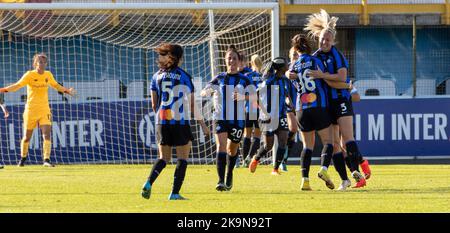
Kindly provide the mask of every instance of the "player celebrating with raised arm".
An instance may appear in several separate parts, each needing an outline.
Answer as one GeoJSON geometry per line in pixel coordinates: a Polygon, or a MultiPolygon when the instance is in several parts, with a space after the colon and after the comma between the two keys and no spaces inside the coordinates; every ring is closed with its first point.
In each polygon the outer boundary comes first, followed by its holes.
{"type": "Polygon", "coordinates": [[[285,154],[289,128],[287,118],[288,112],[294,111],[288,90],[292,84],[285,75],[288,68],[286,60],[281,57],[277,57],[267,65],[266,70],[263,75],[263,80],[261,84],[258,88],[258,104],[260,108],[260,126],[264,136],[264,146],[260,148],[252,160],[249,167],[250,172],[254,173],[261,158],[273,147],[275,134],[277,135],[278,141],[278,147],[276,153],[274,168],[272,172],[273,175],[279,175],[279,167],[285,154]]]}
{"type": "Polygon", "coordinates": [[[153,76],[151,82],[151,94],[152,108],[156,115],[156,131],[159,154],[159,158],[154,164],[146,182],[144,183],[141,194],[143,198],[148,199],[150,198],[152,187],[155,181],[172,157],[172,150],[175,146],[177,158],[177,165],[175,170],[172,191],[169,196],[169,200],[185,200],[179,193],[184,180],[187,167],[187,161],[191,148],[191,142],[193,139],[189,122],[190,114],[195,114],[195,118],[198,119],[203,131],[205,135],[209,135],[209,130],[201,117],[196,114],[195,104],[194,91],[194,87],[191,76],[185,71],[179,67],[182,61],[183,54],[183,50],[181,46],[176,44],[163,43],[156,48],[156,52],[159,54],[158,63],[159,70],[153,76]]]}
{"type": "Polygon", "coordinates": [[[221,73],[211,80],[207,86],[202,90],[201,95],[203,97],[214,95],[214,113],[213,113],[215,132],[215,137],[217,148],[216,154],[217,164],[217,171],[219,179],[216,189],[218,191],[231,191],[233,182],[233,170],[235,166],[237,158],[237,153],[245,125],[245,101],[244,89],[252,85],[250,79],[239,72],[240,57],[239,52],[232,44],[225,53],[226,72],[221,73]],[[227,169],[226,180],[225,179],[225,172],[227,169]],[[228,170],[227,167],[227,156],[228,158],[228,170]]]}
{"type": "Polygon", "coordinates": [[[56,82],[51,72],[45,70],[47,66],[48,62],[47,56],[43,53],[38,53],[33,58],[33,64],[34,70],[27,71],[18,82],[12,85],[0,89],[0,93],[7,92],[14,92],[27,85],[27,101],[23,115],[24,121],[25,134],[21,142],[21,159],[17,165],[23,167],[28,155],[28,147],[34,128],[39,126],[42,132],[44,141],[43,144],[43,148],[44,166],[51,167],[55,166],[50,162],[51,144],[51,130],[52,116],[48,100],[48,88],[49,84],[53,88],[58,91],[72,96],[76,94],[74,88],[65,88],[56,82]]]}
{"type": "MultiPolygon", "coordinates": [[[[348,70],[348,63],[344,56],[337,49],[334,45],[335,41],[336,31],[335,27],[338,17],[330,17],[324,9],[320,12],[309,16],[306,26],[304,30],[309,31],[309,35],[319,39],[319,49],[315,54],[326,66],[328,73],[324,73],[320,71],[311,71],[310,75],[315,78],[318,78],[326,80],[344,82],[349,83],[348,70]]],[[[328,90],[329,102],[329,108],[331,116],[331,120],[333,125],[333,137],[339,138],[339,130],[342,135],[347,151],[347,157],[350,161],[352,175],[356,182],[355,188],[366,186],[366,181],[359,171],[358,166],[361,156],[353,134],[353,110],[348,89],[337,89],[329,86],[328,90]]],[[[343,157],[340,147],[339,140],[335,140],[334,147],[334,157],[337,158],[343,157]]]]}

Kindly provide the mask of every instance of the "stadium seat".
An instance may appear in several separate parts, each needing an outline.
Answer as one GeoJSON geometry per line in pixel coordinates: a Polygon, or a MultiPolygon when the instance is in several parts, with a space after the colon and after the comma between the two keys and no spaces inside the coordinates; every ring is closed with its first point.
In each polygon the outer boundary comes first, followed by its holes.
{"type": "MultiPolygon", "coordinates": [[[[436,80],[434,79],[417,79],[416,90],[416,96],[423,96],[436,95],[436,80]]],[[[412,85],[402,94],[412,96],[413,92],[413,86],[412,85]]]]}
{"type": "Polygon", "coordinates": [[[65,82],[64,85],[66,88],[73,87],[77,92],[77,98],[68,98],[68,102],[82,102],[96,100],[101,100],[112,101],[120,99],[120,80],[111,80],[107,79],[107,80],[95,82],[65,82]]]}
{"type": "Polygon", "coordinates": [[[127,99],[137,100],[144,99],[144,87],[145,89],[144,81],[133,81],[135,82],[130,82],[127,87],[127,99]]]}
{"type": "Polygon", "coordinates": [[[371,80],[358,80],[354,82],[354,86],[357,88],[360,95],[368,96],[372,96],[377,94],[380,96],[395,96],[396,92],[395,83],[391,80],[373,79],[369,79],[371,80]]]}
{"type": "Polygon", "coordinates": [[[379,96],[380,94],[380,93],[378,89],[368,89],[365,91],[365,95],[368,96],[379,96]]]}

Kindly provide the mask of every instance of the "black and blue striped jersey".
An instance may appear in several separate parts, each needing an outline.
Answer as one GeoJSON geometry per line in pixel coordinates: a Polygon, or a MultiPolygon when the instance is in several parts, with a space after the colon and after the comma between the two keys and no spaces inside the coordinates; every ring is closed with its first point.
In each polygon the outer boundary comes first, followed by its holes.
{"type": "MultiPolygon", "coordinates": [[[[250,103],[250,99],[249,101],[246,101],[246,110],[247,114],[249,114],[253,117],[249,117],[248,119],[253,120],[258,120],[258,109],[257,102],[255,101],[252,103],[250,103]]],[[[255,92],[258,87],[258,86],[262,81],[262,74],[258,72],[254,71],[247,73],[244,75],[247,76],[255,87],[255,92]]]]}
{"type": "Polygon", "coordinates": [[[248,67],[244,67],[242,71],[240,71],[240,73],[245,75],[252,72],[254,71],[252,69],[248,67]]]}
{"type": "MultiPolygon", "coordinates": [[[[294,79],[296,80],[290,79],[289,80],[291,81],[293,89],[292,87],[289,91],[289,93],[293,107],[296,110],[294,111],[298,111],[299,109],[297,102],[297,99],[298,93],[300,89],[300,82],[299,78],[294,79]]],[[[291,63],[289,63],[289,71],[292,71],[293,73],[293,68],[295,64],[295,62],[291,63]]]]}
{"type": "Polygon", "coordinates": [[[288,111],[293,111],[292,107],[286,104],[286,98],[289,97],[289,92],[293,87],[291,82],[286,76],[278,77],[274,74],[272,74],[263,80],[258,88],[258,98],[259,104],[261,109],[264,109],[260,111],[260,120],[266,120],[274,118],[286,118],[288,111]]]}
{"type": "Polygon", "coordinates": [[[297,110],[304,109],[313,108],[317,107],[326,108],[328,104],[327,99],[327,86],[323,79],[311,79],[308,75],[309,70],[316,70],[320,69],[323,73],[326,70],[323,64],[319,59],[308,54],[302,54],[293,66],[290,71],[296,73],[299,77],[298,81],[300,85],[299,86],[297,100],[297,110]]]}
{"type": "Polygon", "coordinates": [[[263,82],[262,81],[262,74],[258,72],[254,71],[252,71],[245,74],[245,76],[247,76],[252,82],[256,87],[259,83],[263,82]]]}
{"type": "Polygon", "coordinates": [[[153,75],[151,82],[151,91],[156,92],[157,104],[157,108],[158,110],[156,120],[156,124],[167,125],[188,125],[190,116],[187,114],[191,111],[185,107],[185,103],[189,103],[187,97],[190,94],[194,92],[194,87],[191,76],[181,68],[177,67],[170,70],[160,70],[153,75]]]}
{"type": "Polygon", "coordinates": [[[299,78],[294,80],[290,80],[291,84],[292,84],[289,90],[289,95],[291,99],[292,106],[295,111],[298,111],[299,109],[297,101],[298,95],[298,91],[300,88],[299,78]]]}
{"type": "Polygon", "coordinates": [[[252,84],[252,81],[247,77],[240,73],[232,74],[228,74],[224,72],[218,75],[212,80],[209,83],[207,88],[211,88],[215,90],[215,94],[213,98],[214,104],[214,111],[213,116],[214,120],[225,120],[231,124],[236,124],[240,126],[244,127],[245,119],[245,100],[238,101],[233,99],[233,93],[236,91],[244,96],[246,91],[245,89],[252,84]]]}
{"type": "MultiPolygon", "coordinates": [[[[348,62],[341,52],[340,53],[334,45],[329,52],[322,52],[319,48],[313,55],[319,58],[326,67],[328,73],[333,74],[337,74],[339,69],[344,68],[349,68],[348,62]]],[[[327,84],[329,98],[334,99],[341,97],[348,99],[350,99],[350,94],[349,90],[345,89],[337,89],[330,87],[327,84]]],[[[347,75],[346,83],[350,83],[350,79],[347,75]]]]}

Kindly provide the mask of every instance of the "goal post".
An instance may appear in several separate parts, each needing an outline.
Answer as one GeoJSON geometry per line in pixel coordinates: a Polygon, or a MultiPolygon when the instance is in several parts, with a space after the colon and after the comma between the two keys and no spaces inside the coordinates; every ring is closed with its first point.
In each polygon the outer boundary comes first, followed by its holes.
{"type": "MultiPolygon", "coordinates": [[[[163,41],[182,45],[185,51],[182,67],[193,77],[196,93],[218,72],[225,71],[224,55],[229,44],[233,44],[248,55],[259,54],[265,63],[279,55],[279,29],[278,2],[246,3],[45,3],[0,3],[0,87],[15,83],[28,70],[32,69],[31,59],[35,53],[45,52],[50,60],[47,69],[52,72],[56,80],[67,87],[74,87],[78,93],[78,97],[63,96],[49,88],[49,100],[52,111],[52,160],[61,164],[93,163],[138,164],[151,162],[157,157],[154,120],[155,113],[151,111],[149,98],[151,77],[157,71],[155,47],[163,41]]],[[[26,87],[16,92],[1,95],[0,100],[4,101],[11,115],[0,123],[0,159],[7,164],[15,164],[20,156],[20,140],[23,135],[22,118],[26,97],[26,87]]],[[[192,124],[194,139],[190,162],[197,164],[206,164],[214,162],[215,154],[214,136],[205,137],[197,124],[192,124]]],[[[42,138],[36,128],[30,143],[29,161],[39,164],[42,160],[42,138]]],[[[204,108],[212,106],[210,102],[203,100],[204,108]]]]}

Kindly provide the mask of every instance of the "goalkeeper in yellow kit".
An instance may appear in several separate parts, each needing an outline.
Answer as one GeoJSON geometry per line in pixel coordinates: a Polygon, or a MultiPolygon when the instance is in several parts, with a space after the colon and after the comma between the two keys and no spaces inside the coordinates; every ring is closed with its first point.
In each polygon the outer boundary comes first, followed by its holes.
{"type": "Polygon", "coordinates": [[[76,93],[73,88],[65,88],[56,82],[51,72],[45,70],[47,63],[47,56],[41,52],[33,57],[33,70],[26,72],[20,80],[14,84],[0,89],[0,93],[9,92],[14,92],[27,85],[27,101],[23,115],[24,123],[23,127],[27,130],[21,142],[21,159],[18,164],[18,166],[24,166],[28,153],[29,142],[35,127],[39,126],[42,132],[44,141],[43,144],[43,148],[44,166],[53,167],[52,163],[50,162],[51,142],[51,129],[52,117],[48,99],[48,85],[60,92],[68,94],[72,96],[76,93]]]}

